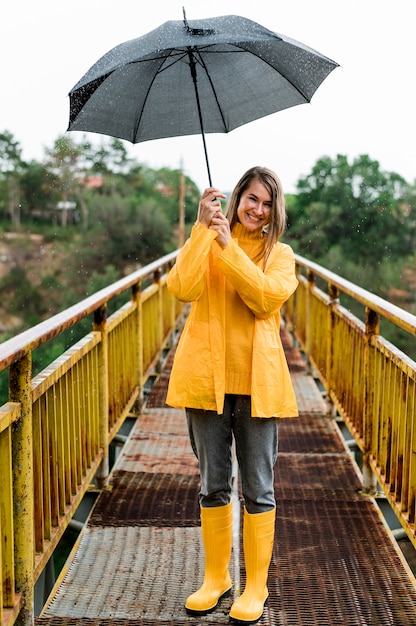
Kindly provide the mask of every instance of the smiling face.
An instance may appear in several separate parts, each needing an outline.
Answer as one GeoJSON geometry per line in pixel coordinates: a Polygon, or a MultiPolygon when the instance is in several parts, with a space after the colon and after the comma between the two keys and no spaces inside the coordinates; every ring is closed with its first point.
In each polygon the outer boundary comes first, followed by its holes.
{"type": "Polygon", "coordinates": [[[241,195],[237,211],[238,220],[247,230],[254,231],[261,230],[269,222],[272,204],[272,198],[270,193],[264,185],[258,180],[254,179],[247,188],[241,195]]]}

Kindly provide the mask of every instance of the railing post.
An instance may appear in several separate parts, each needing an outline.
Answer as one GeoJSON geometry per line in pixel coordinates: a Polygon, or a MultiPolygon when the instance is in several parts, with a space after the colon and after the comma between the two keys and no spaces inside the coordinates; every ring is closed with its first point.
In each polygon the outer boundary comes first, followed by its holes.
{"type": "Polygon", "coordinates": [[[31,351],[18,361],[12,364],[9,371],[9,391],[10,401],[21,403],[21,417],[13,426],[12,456],[13,460],[14,519],[15,555],[15,571],[17,591],[22,594],[22,609],[19,615],[18,622],[21,626],[28,626],[34,623],[34,528],[33,524],[34,514],[33,448],[32,401],[31,382],[32,368],[31,351]]]}
{"type": "MultiPolygon", "coordinates": [[[[296,303],[296,298],[298,291],[296,290],[285,303],[282,307],[282,316],[284,320],[286,328],[293,334],[294,347],[298,347],[299,343],[295,332],[296,326],[296,312],[297,308],[296,303]]],[[[295,270],[296,276],[299,281],[300,269],[296,263],[295,270]]]]}
{"type": "Polygon", "coordinates": [[[328,305],[328,318],[327,323],[328,327],[327,338],[326,373],[327,385],[327,400],[331,414],[335,414],[335,406],[332,399],[333,383],[333,373],[334,353],[337,346],[334,346],[334,309],[339,303],[339,289],[334,285],[329,282],[328,287],[329,302],[328,305]]]}
{"type": "Polygon", "coordinates": [[[305,307],[306,305],[305,318],[305,348],[308,360],[311,354],[312,330],[312,325],[313,321],[311,311],[311,290],[315,287],[316,281],[315,275],[312,270],[307,269],[307,285],[306,300],[305,307]]]}
{"type": "MultiPolygon", "coordinates": [[[[176,328],[177,320],[177,302],[174,296],[170,294],[170,324],[171,330],[170,339],[170,345],[173,346],[174,344],[174,340],[176,328]]],[[[168,271],[170,271],[172,267],[172,264],[169,264],[168,271]]]]}
{"type": "Polygon", "coordinates": [[[140,412],[144,401],[143,377],[144,379],[144,351],[143,328],[142,301],[141,293],[142,289],[142,283],[140,281],[132,286],[131,295],[132,301],[136,303],[136,331],[137,343],[136,347],[137,363],[137,380],[139,388],[138,407],[140,412]]]}
{"type": "MultiPolygon", "coordinates": [[[[158,334],[158,338],[157,345],[161,346],[164,336],[164,320],[163,315],[164,311],[163,302],[163,294],[161,284],[161,270],[159,267],[154,273],[154,283],[158,285],[158,313],[157,311],[158,319],[157,330],[158,334]]],[[[161,352],[157,361],[155,365],[157,373],[160,373],[161,365],[161,352]]]]}
{"type": "Polygon", "coordinates": [[[374,366],[371,342],[373,336],[379,334],[379,315],[366,306],[365,333],[364,360],[364,414],[363,418],[364,426],[363,430],[364,438],[363,463],[363,492],[370,495],[374,495],[377,491],[377,479],[371,467],[372,443],[373,416],[374,406],[374,391],[375,377],[374,366]]]}
{"type": "Polygon", "coordinates": [[[100,446],[103,450],[103,457],[95,476],[97,487],[102,488],[107,485],[109,474],[109,417],[108,413],[109,409],[109,397],[108,380],[109,366],[107,322],[107,306],[104,304],[94,312],[94,320],[93,325],[94,331],[100,332],[101,336],[101,340],[98,351],[99,357],[99,401],[100,411],[99,428],[100,446]]]}

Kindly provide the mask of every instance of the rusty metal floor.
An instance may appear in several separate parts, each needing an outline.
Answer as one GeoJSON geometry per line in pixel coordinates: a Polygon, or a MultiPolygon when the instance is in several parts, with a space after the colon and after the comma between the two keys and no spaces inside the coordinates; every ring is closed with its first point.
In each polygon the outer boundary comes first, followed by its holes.
{"type": "MultiPolygon", "coordinates": [[[[282,626],[406,626],[416,625],[416,590],[411,573],[383,520],[373,499],[361,497],[358,472],[350,454],[345,448],[335,422],[325,415],[326,408],[315,382],[307,373],[301,355],[291,344],[290,336],[285,332],[284,343],[300,407],[300,418],[280,421],[278,458],[275,482],[278,505],[275,545],[269,575],[270,600],[259,625],[282,626]]],[[[164,402],[171,358],[147,398],[145,411],[136,424],[112,472],[110,488],[99,496],[74,558],[51,603],[35,621],[38,626],[88,625],[93,626],[130,626],[227,624],[232,597],[223,601],[213,614],[198,618],[187,616],[183,606],[185,597],[197,588],[203,575],[203,553],[199,531],[198,468],[188,442],[184,412],[167,408],[164,402]]],[[[245,574],[241,540],[241,507],[236,520],[236,539],[230,573],[243,587],[245,574]]]]}

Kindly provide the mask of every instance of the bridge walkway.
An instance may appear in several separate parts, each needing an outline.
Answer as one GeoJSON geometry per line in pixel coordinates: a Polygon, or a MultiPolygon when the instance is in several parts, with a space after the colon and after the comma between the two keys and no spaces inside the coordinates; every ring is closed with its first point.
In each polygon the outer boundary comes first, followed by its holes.
{"type": "MultiPolygon", "coordinates": [[[[300,418],[280,421],[279,452],[275,475],[275,484],[278,506],[275,543],[269,575],[270,598],[262,618],[258,623],[262,626],[408,626],[416,624],[416,589],[412,573],[385,522],[374,499],[361,495],[359,471],[334,419],[327,415],[327,408],[316,383],[307,370],[301,354],[293,345],[290,334],[283,329],[282,334],[300,408],[300,418]]],[[[164,400],[172,359],[170,355],[150,392],[143,412],[135,424],[112,471],[109,487],[100,494],[83,531],[74,557],[64,570],[52,600],[35,621],[37,626],[90,626],[217,625],[229,623],[228,613],[233,597],[222,601],[213,614],[196,618],[187,615],[183,606],[185,597],[198,587],[203,575],[203,551],[200,536],[198,494],[199,484],[197,464],[188,441],[184,412],[166,407],[164,400]]],[[[235,585],[235,593],[244,586],[244,564],[241,538],[242,505],[236,473],[235,488],[235,534],[231,572],[235,585]]]]}

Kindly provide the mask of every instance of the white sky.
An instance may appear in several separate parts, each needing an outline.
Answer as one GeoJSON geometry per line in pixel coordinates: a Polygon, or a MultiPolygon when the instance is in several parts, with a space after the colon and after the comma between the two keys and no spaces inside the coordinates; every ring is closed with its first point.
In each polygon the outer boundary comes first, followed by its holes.
{"type": "MultiPolygon", "coordinates": [[[[68,92],[98,58],[120,42],[140,36],[169,19],[181,19],[184,5],[188,20],[235,13],[252,19],[272,30],[299,40],[338,62],[342,66],[334,70],[317,91],[310,104],[298,106],[251,123],[226,134],[208,134],[206,138],[213,184],[225,191],[230,191],[242,173],[254,164],[273,168],[279,175],[286,192],[294,192],[298,177],[308,174],[319,157],[346,154],[352,159],[360,154],[369,154],[372,159],[379,161],[382,169],[399,173],[411,184],[416,180],[415,84],[416,41],[412,0],[214,0],[205,3],[198,0],[72,0],[68,2],[52,0],[13,0],[4,6],[0,29],[1,74],[0,131],[9,130],[21,144],[24,159],[43,159],[45,147],[51,147],[56,138],[67,131],[69,106],[68,92]]],[[[126,146],[138,161],[151,167],[182,167],[202,190],[208,183],[202,140],[197,136],[159,140],[126,146]]],[[[89,138],[99,143],[100,135],[88,133],[89,138]]],[[[69,133],[77,141],[82,133],[69,133]]]]}

